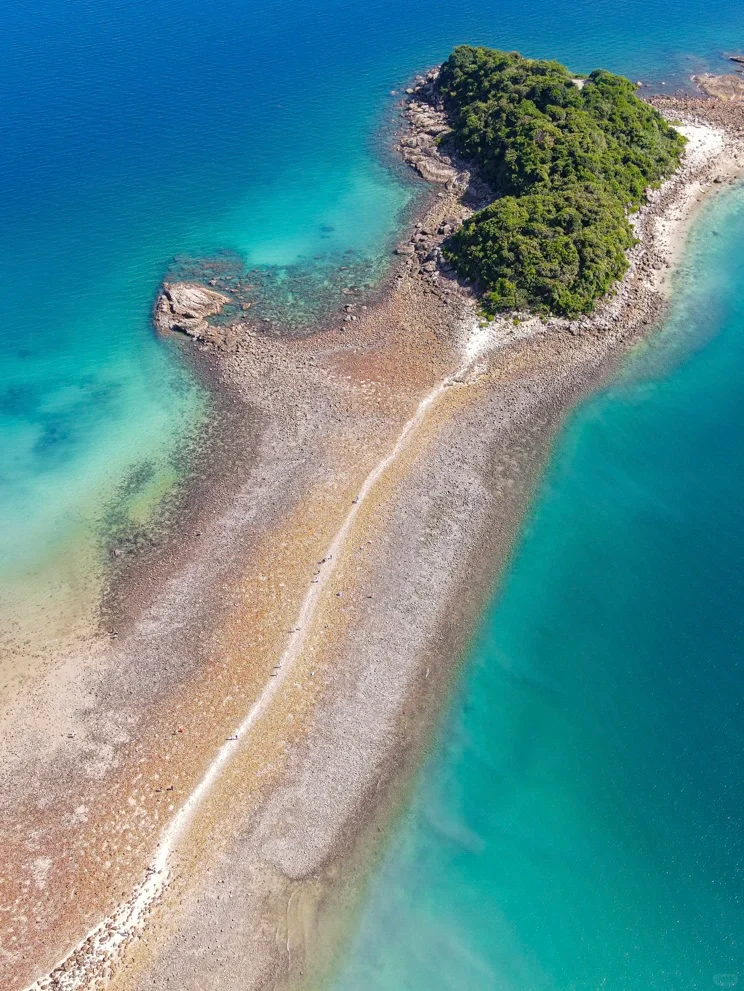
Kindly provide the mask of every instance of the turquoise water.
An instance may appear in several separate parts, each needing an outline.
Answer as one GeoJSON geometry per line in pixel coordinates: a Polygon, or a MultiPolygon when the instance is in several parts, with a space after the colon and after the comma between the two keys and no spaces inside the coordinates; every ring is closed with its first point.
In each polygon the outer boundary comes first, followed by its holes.
{"type": "Polygon", "coordinates": [[[139,503],[155,503],[181,475],[179,451],[208,414],[208,401],[178,358],[176,349],[152,338],[148,318],[153,295],[174,254],[209,255],[222,248],[238,252],[244,263],[290,279],[298,270],[304,298],[343,260],[368,265],[373,276],[389,250],[412,186],[387,166],[376,137],[395,109],[390,90],[467,39],[561,57],[582,70],[601,63],[653,83],[681,84],[693,69],[720,64],[720,49],[734,49],[744,35],[744,12],[737,0],[694,1],[671,17],[662,0],[568,0],[522,4],[433,0],[425,10],[384,0],[362,3],[225,0],[219,7],[202,0],[131,2],[120,0],[9,0],[0,11],[0,288],[5,336],[0,354],[0,578],[5,586],[44,574],[54,557],[92,538],[105,546],[106,524],[128,478],[146,479],[139,503]]]}
{"type": "MultiPolygon", "coordinates": [[[[742,208],[732,203],[710,212],[689,257],[670,334],[611,391],[581,409],[566,432],[500,598],[490,611],[436,753],[364,907],[338,988],[698,988],[740,968],[741,740],[735,709],[740,694],[741,426],[741,307],[735,291],[743,276],[742,208]]],[[[663,0],[432,1],[428,3],[208,0],[8,0],[0,10],[0,294],[4,327],[0,367],[0,600],[33,598],[32,586],[71,595],[104,558],[110,519],[139,525],[181,477],[183,448],[200,436],[210,404],[173,345],[154,339],[149,326],[150,302],[174,255],[209,256],[225,248],[281,285],[303,287],[284,303],[301,309],[342,262],[381,271],[414,186],[388,163],[381,144],[396,103],[390,91],[461,42],[478,42],[561,59],[582,72],[600,64],[670,90],[744,43],[744,8],[739,0],[691,0],[673,11],[663,0]]]]}
{"type": "Polygon", "coordinates": [[[227,7],[217,19],[208,4],[78,4],[46,1],[4,5],[0,18],[0,273],[5,336],[0,358],[0,579],[3,599],[46,598],[81,580],[69,563],[77,555],[80,570],[95,569],[107,550],[108,523],[114,517],[138,524],[182,478],[184,450],[201,434],[210,405],[174,344],[155,340],[148,316],[157,287],[175,255],[210,256],[226,248],[282,277],[287,267],[313,263],[316,280],[339,263],[386,257],[397,219],[411,195],[410,184],[396,179],[368,147],[381,109],[378,93],[366,96],[361,124],[329,102],[322,71],[311,88],[298,86],[310,67],[274,57],[286,21],[280,11],[227,7]]]}
{"type": "Polygon", "coordinates": [[[701,217],[677,281],[674,307],[662,335],[636,353],[617,382],[576,411],[563,431],[511,566],[486,613],[460,686],[410,804],[365,898],[353,943],[333,984],[334,991],[443,991],[447,989],[674,991],[734,986],[735,974],[744,981],[744,796],[741,785],[744,772],[744,576],[744,392],[744,189],[724,195],[701,217]]]}

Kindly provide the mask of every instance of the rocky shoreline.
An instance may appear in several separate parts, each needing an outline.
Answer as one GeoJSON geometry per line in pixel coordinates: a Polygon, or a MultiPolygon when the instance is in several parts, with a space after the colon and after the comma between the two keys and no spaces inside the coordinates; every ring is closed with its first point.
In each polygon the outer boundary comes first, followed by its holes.
{"type": "MultiPolygon", "coordinates": [[[[409,277],[421,278],[427,291],[437,294],[445,303],[472,297],[472,289],[454,273],[453,267],[442,257],[441,245],[464,220],[496,198],[474,165],[462,160],[446,139],[452,131],[435,85],[440,70],[436,67],[416,78],[402,103],[404,123],[396,144],[398,154],[426,182],[438,190],[434,195],[448,204],[451,210],[432,209],[426,219],[416,221],[407,240],[400,242],[393,251],[401,260],[393,284],[398,286],[409,277]]],[[[694,181],[706,186],[709,178],[705,168],[690,168],[689,162],[658,190],[651,190],[648,203],[633,219],[639,245],[629,253],[631,268],[616,289],[598,305],[596,312],[574,320],[554,317],[544,322],[546,327],[578,333],[593,330],[624,334],[617,324],[646,326],[658,319],[664,296],[657,293],[661,278],[655,274],[670,268],[667,245],[653,233],[654,219],[664,214],[682,186],[694,181]]],[[[649,97],[647,101],[672,121],[691,126],[717,127],[731,147],[731,165],[726,176],[716,176],[715,186],[739,177],[738,148],[744,137],[744,96],[721,94],[707,88],[710,79],[725,87],[729,77],[740,83],[737,76],[692,77],[712,99],[685,95],[649,97]]],[[[218,327],[208,319],[221,311],[231,298],[202,286],[203,294],[196,323],[189,330],[167,315],[174,284],[165,283],[156,301],[154,323],[159,330],[180,330],[225,350],[232,349],[250,318],[241,314],[239,324],[229,321],[218,327]],[[214,299],[219,297],[222,305],[214,308],[214,299]]],[[[343,305],[340,316],[345,323],[355,322],[368,306],[349,301],[343,305]]],[[[186,298],[199,284],[175,283],[176,291],[186,298]]],[[[533,314],[509,314],[503,319],[535,322],[533,314]]],[[[251,307],[243,301],[240,306],[245,312],[251,307]]],[[[343,289],[351,297],[354,289],[343,289]]]]}
{"type": "Polygon", "coordinates": [[[476,176],[436,143],[448,127],[431,98],[431,73],[409,89],[401,153],[435,189],[408,239],[399,245],[389,288],[377,301],[345,301],[327,330],[297,338],[271,338],[246,310],[224,322],[225,287],[169,282],[156,304],[160,330],[184,332],[211,356],[217,387],[228,389],[253,426],[252,445],[236,457],[234,485],[208,508],[197,535],[181,534],[182,555],[162,586],[141,591],[140,611],[86,684],[85,713],[78,713],[78,740],[35,772],[46,804],[33,812],[37,839],[31,855],[19,848],[18,898],[31,897],[42,924],[25,940],[32,950],[6,961],[3,985],[19,988],[47,969],[33,989],[118,988],[235,989],[276,987],[323,963],[316,958],[350,854],[378,828],[380,811],[404,784],[484,601],[504,561],[554,433],[566,412],[616,363],[627,343],[656,323],[667,301],[666,277],[688,220],[706,194],[738,176],[744,126],[740,108],[707,100],[655,99],[660,110],[690,128],[690,153],[680,172],[654,195],[635,221],[638,238],[626,279],[590,318],[542,321],[525,313],[480,326],[472,293],[441,261],[441,240],[490,194],[476,176]],[[69,860],[49,876],[43,907],[23,883],[50,851],[63,847],[69,860]],[[184,826],[161,858],[163,829],[187,808],[184,826]]]}
{"type": "MultiPolygon", "coordinates": [[[[658,320],[665,299],[658,291],[662,278],[656,274],[670,268],[674,260],[662,233],[655,231],[655,221],[669,212],[671,202],[679,197],[681,188],[695,182],[702,187],[736,181],[744,170],[744,103],[679,96],[652,96],[647,100],[670,121],[681,125],[711,127],[719,130],[729,150],[715,156],[716,162],[704,163],[687,161],[659,190],[650,190],[648,203],[633,219],[638,245],[629,253],[630,269],[622,281],[598,306],[596,312],[573,320],[555,317],[537,321],[547,328],[575,333],[590,332],[610,332],[619,339],[658,320]],[[728,153],[729,166],[721,172],[720,157],[728,153]]],[[[439,70],[435,68],[417,78],[413,87],[409,88],[406,109],[408,132],[400,139],[401,156],[427,181],[442,184],[447,191],[461,194],[459,215],[450,218],[434,232],[418,224],[412,237],[396,251],[410,258],[410,274],[422,277],[434,288],[447,293],[446,285],[452,282],[452,267],[442,258],[441,244],[465,218],[494,200],[494,195],[473,165],[462,161],[445,140],[451,129],[435,85],[439,70]]],[[[535,317],[528,313],[506,314],[504,321],[518,320],[536,325],[535,317]]]]}
{"type": "Polygon", "coordinates": [[[723,101],[740,102],[744,102],[744,79],[741,75],[729,74],[720,75],[710,74],[703,74],[698,76],[693,76],[693,80],[703,92],[710,96],[723,101]]]}

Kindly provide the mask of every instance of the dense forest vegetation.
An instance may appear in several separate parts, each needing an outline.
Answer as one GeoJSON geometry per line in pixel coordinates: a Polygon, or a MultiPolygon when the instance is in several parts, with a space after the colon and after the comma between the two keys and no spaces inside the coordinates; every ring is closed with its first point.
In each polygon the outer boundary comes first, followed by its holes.
{"type": "Polygon", "coordinates": [[[571,316],[590,311],[628,267],[625,252],[634,243],[628,213],[643,204],[646,188],[656,186],[677,167],[685,141],[656,110],[638,98],[631,81],[599,69],[578,84],[570,72],[558,62],[525,59],[518,54],[465,46],[456,48],[444,64],[437,85],[453,124],[455,145],[462,155],[477,162],[499,198],[468,220],[448,241],[443,251],[459,273],[473,280],[482,292],[484,308],[491,314],[504,309],[528,309],[571,316]]]}

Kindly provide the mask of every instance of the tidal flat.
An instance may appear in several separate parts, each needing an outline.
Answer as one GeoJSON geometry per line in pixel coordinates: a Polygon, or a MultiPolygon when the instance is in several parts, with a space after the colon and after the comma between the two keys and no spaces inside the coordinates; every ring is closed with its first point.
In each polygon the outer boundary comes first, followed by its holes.
{"type": "MultiPolygon", "coordinates": [[[[112,639],[95,641],[95,651],[20,705],[15,719],[5,805],[14,924],[23,934],[6,956],[8,986],[84,988],[105,977],[112,987],[264,987],[312,968],[316,925],[342,864],[374,818],[373,810],[399,785],[411,753],[425,746],[427,714],[437,708],[511,544],[555,431],[573,405],[607,375],[630,344],[656,324],[666,304],[665,286],[675,247],[704,196],[739,174],[741,111],[704,101],[668,99],[658,105],[690,130],[689,152],[681,170],[641,210],[629,272],[617,293],[592,316],[574,321],[479,321],[471,291],[450,274],[421,265],[415,251],[402,250],[376,299],[355,293],[323,327],[298,336],[271,336],[242,317],[213,340],[183,344],[204,367],[243,425],[223,472],[200,489],[199,511],[175,540],[171,560],[140,578],[112,639]],[[51,739],[38,731],[50,712],[68,728],[51,739]],[[30,781],[44,802],[29,802],[30,781]]],[[[432,189],[409,238],[430,248],[462,210],[469,180],[456,172],[432,189]]]]}

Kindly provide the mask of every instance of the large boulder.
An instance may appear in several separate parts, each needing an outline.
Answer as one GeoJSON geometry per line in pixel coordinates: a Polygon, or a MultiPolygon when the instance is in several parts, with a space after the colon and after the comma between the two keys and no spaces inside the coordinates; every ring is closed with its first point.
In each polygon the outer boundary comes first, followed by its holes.
{"type": "Polygon", "coordinates": [[[160,332],[179,331],[196,338],[203,338],[209,335],[208,318],[219,314],[225,305],[231,301],[228,296],[205,287],[197,283],[185,282],[165,282],[155,304],[154,319],[155,326],[160,332]]]}

